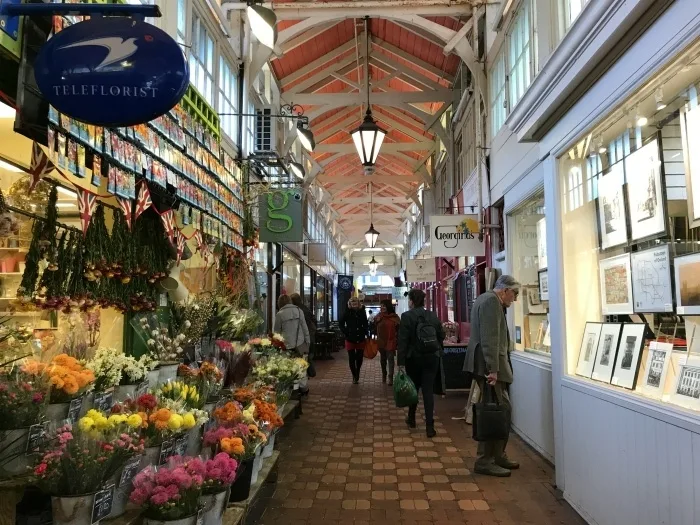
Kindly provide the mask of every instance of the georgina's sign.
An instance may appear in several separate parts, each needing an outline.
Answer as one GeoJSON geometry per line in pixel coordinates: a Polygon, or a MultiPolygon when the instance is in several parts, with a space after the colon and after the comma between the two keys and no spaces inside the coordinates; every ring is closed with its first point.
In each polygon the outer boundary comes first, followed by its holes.
{"type": "Polygon", "coordinates": [[[106,127],[122,127],[145,123],[166,113],[180,101],[189,84],[189,72],[187,62],[178,44],[162,30],[150,24],[125,17],[92,18],[92,19],[69,26],[50,39],[42,48],[34,64],[35,77],[41,92],[58,111],[83,122],[106,127]]]}
{"type": "Polygon", "coordinates": [[[431,252],[434,257],[444,256],[448,257],[463,256],[485,256],[484,243],[479,240],[479,230],[478,215],[440,215],[430,217],[431,243],[431,252]]]}

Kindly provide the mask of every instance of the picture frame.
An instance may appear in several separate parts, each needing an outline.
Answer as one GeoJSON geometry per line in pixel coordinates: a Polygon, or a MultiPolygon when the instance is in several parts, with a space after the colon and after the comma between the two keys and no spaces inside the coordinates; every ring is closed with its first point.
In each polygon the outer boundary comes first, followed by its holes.
{"type": "Polygon", "coordinates": [[[693,410],[700,410],[700,357],[692,356],[687,356],[684,362],[680,363],[679,370],[674,383],[674,388],[669,398],[670,402],[676,405],[693,410]]]}
{"type": "Polygon", "coordinates": [[[672,274],[672,260],[670,250],[670,246],[667,244],[631,254],[632,280],[632,290],[634,301],[634,313],[658,313],[673,312],[674,304],[672,274]]]}
{"type": "Polygon", "coordinates": [[[660,141],[658,133],[652,140],[625,158],[624,162],[627,185],[627,194],[629,214],[630,236],[631,240],[649,239],[665,233],[667,229],[666,223],[665,188],[663,172],[663,166],[660,151],[660,141]]]}
{"type": "Polygon", "coordinates": [[[669,343],[663,343],[656,341],[652,341],[649,345],[649,350],[646,361],[645,372],[638,389],[642,394],[655,399],[661,399],[663,395],[672,354],[673,350],[673,344],[669,343]]]}
{"type": "Polygon", "coordinates": [[[596,354],[601,332],[603,327],[602,323],[587,322],[585,326],[576,369],[576,374],[583,377],[591,378],[596,358],[596,354]]]}
{"type": "Polygon", "coordinates": [[[548,269],[538,270],[538,283],[539,297],[540,301],[549,301],[548,276],[548,269]]]}
{"type": "Polygon", "coordinates": [[[700,108],[696,107],[689,110],[681,112],[681,129],[682,143],[685,172],[689,228],[695,228],[700,226],[700,153],[693,150],[690,144],[695,144],[700,137],[700,108]]]}
{"type": "Polygon", "coordinates": [[[622,323],[605,323],[602,328],[596,352],[596,357],[591,377],[595,380],[610,383],[612,378],[615,364],[622,330],[623,326],[622,323]]]}
{"type": "Polygon", "coordinates": [[[676,300],[676,313],[679,315],[700,315],[700,273],[700,253],[697,253],[674,258],[674,265],[675,282],[676,300]]]}
{"type": "Polygon", "coordinates": [[[624,172],[622,163],[616,163],[611,167],[609,172],[598,179],[598,189],[597,208],[600,246],[602,250],[628,243],[628,223],[626,209],[626,200],[624,188],[624,172]]]}
{"type": "Polygon", "coordinates": [[[601,309],[603,315],[631,314],[634,313],[634,306],[632,285],[631,264],[630,254],[620,255],[599,261],[600,277],[601,309]]]}
{"type": "Polygon", "coordinates": [[[623,325],[614,370],[611,381],[611,385],[620,386],[629,389],[634,390],[637,381],[641,360],[641,353],[644,346],[644,336],[647,325],[644,323],[627,323],[623,325]]]}

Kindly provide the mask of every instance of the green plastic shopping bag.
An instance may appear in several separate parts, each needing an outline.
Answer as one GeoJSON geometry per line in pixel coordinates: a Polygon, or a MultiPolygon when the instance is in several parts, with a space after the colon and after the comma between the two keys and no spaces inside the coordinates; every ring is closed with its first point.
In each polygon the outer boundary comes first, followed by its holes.
{"type": "Polygon", "coordinates": [[[409,377],[403,371],[399,371],[394,380],[393,387],[394,400],[397,407],[402,408],[418,403],[418,395],[415,386],[409,377]]]}

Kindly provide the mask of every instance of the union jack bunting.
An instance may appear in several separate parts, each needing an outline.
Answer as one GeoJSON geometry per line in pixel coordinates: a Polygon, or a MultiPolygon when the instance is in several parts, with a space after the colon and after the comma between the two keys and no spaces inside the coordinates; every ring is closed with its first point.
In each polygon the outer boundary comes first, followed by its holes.
{"type": "Polygon", "coordinates": [[[30,166],[30,170],[31,182],[28,190],[28,194],[32,193],[38,183],[52,171],[55,169],[55,165],[50,161],[48,157],[41,148],[37,142],[33,142],[30,166]]]}
{"type": "Polygon", "coordinates": [[[177,242],[176,247],[177,255],[176,264],[179,265],[183,254],[186,243],[186,239],[184,235],[178,230],[176,233],[177,242]]]}
{"type": "Polygon", "coordinates": [[[175,218],[174,213],[175,212],[171,209],[160,214],[161,219],[163,223],[164,228],[169,239],[171,244],[175,245],[176,238],[175,218]]]}
{"type": "Polygon", "coordinates": [[[152,206],[152,202],[149,189],[144,181],[140,186],[134,217],[134,220],[138,219],[139,216],[152,206]]]}
{"type": "Polygon", "coordinates": [[[203,253],[203,240],[201,232],[198,230],[196,230],[193,235],[195,240],[196,244],[198,250],[203,253]]]}
{"type": "Polygon", "coordinates": [[[131,230],[132,222],[132,213],[133,203],[131,199],[122,197],[117,197],[118,202],[124,214],[126,221],[128,229],[131,230]]]}
{"type": "Polygon", "coordinates": [[[78,195],[78,206],[82,229],[83,233],[85,234],[89,225],[97,203],[97,195],[82,188],[77,187],[78,195]]]}

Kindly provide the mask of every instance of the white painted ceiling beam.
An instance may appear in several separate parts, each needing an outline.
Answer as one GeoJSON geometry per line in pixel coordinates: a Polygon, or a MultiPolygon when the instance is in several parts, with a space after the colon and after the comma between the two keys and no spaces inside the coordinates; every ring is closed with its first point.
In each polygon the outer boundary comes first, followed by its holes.
{"type": "MultiPolygon", "coordinates": [[[[380,151],[380,155],[392,152],[409,151],[428,151],[434,147],[434,141],[425,141],[421,142],[409,142],[383,143],[380,151]]],[[[342,144],[318,144],[313,152],[317,153],[353,153],[357,151],[355,147],[354,143],[344,143],[342,144]]]]}
{"type": "Polygon", "coordinates": [[[454,76],[435,66],[375,36],[372,36],[372,42],[376,45],[378,50],[387,52],[404,59],[410,62],[421,69],[434,75],[446,79],[451,85],[455,80],[454,76]]]}
{"type": "MultiPolygon", "coordinates": [[[[400,21],[391,21],[395,24],[407,31],[441,48],[444,46],[444,42],[442,41],[432,33],[421,28],[415,25],[410,25],[400,21]]],[[[413,12],[412,12],[412,14],[418,14],[413,12]]]]}
{"type": "MultiPolygon", "coordinates": [[[[331,202],[337,203],[341,206],[361,204],[368,204],[370,201],[369,196],[363,197],[345,197],[339,200],[336,196],[332,196],[331,202]]],[[[407,203],[407,198],[395,197],[373,197],[373,203],[379,205],[401,205],[407,203]]]]}
{"type": "Polygon", "coordinates": [[[409,68],[395,62],[392,64],[387,64],[390,60],[384,54],[376,53],[376,55],[381,55],[381,58],[372,56],[370,59],[370,64],[388,74],[398,71],[400,73],[397,79],[414,88],[422,91],[429,90],[445,89],[443,86],[417,73],[409,68]],[[407,72],[412,72],[412,75],[407,72]]]}
{"type": "Polygon", "coordinates": [[[373,116],[375,120],[381,122],[380,126],[388,128],[391,130],[395,130],[418,141],[424,141],[430,138],[401,123],[392,117],[385,114],[379,111],[374,111],[373,116]]]}
{"type": "Polygon", "coordinates": [[[350,186],[358,184],[367,184],[370,180],[374,183],[386,183],[391,184],[395,182],[399,183],[404,182],[421,182],[421,177],[417,174],[401,176],[377,175],[369,177],[362,175],[349,176],[343,177],[341,181],[336,180],[335,178],[326,174],[317,176],[318,180],[325,184],[328,183],[335,183],[339,185],[350,186]]]}
{"type": "MultiPolygon", "coordinates": [[[[469,0],[347,0],[343,1],[332,1],[323,3],[314,1],[298,2],[266,2],[262,5],[274,10],[278,20],[299,20],[309,17],[332,15],[336,17],[353,18],[362,18],[366,16],[378,16],[402,13],[409,9],[413,12],[427,16],[440,16],[459,17],[470,16],[473,2],[469,0]]],[[[230,9],[244,9],[248,6],[243,2],[237,3],[231,2],[224,5],[230,9]]]]}
{"type": "Polygon", "coordinates": [[[318,58],[301,68],[279,79],[282,88],[286,85],[297,80],[314,71],[325,64],[349,51],[355,49],[355,40],[353,38],[344,44],[334,49],[328,53],[318,58]]]}
{"type": "MultiPolygon", "coordinates": [[[[357,60],[356,55],[352,54],[337,62],[332,64],[292,87],[284,90],[283,97],[288,100],[293,100],[298,103],[297,99],[294,95],[305,91],[313,87],[317,84],[321,84],[314,89],[319,89],[334,79],[330,76],[337,71],[347,67],[355,67],[357,60]],[[321,82],[328,78],[332,79],[328,82],[323,83],[321,82]]],[[[360,52],[361,60],[364,56],[364,52],[360,52]]]]}
{"type": "Polygon", "coordinates": [[[288,40],[279,46],[283,54],[287,53],[312,40],[338,23],[337,21],[332,21],[314,27],[294,38],[288,40]]]}
{"type": "MultiPolygon", "coordinates": [[[[439,90],[424,92],[390,92],[372,93],[370,101],[372,104],[385,105],[399,107],[403,104],[418,103],[441,102],[452,102],[453,98],[453,93],[451,89],[441,89],[439,90]]],[[[364,93],[337,94],[335,93],[309,94],[303,93],[297,94],[290,98],[285,92],[282,96],[287,100],[292,100],[296,103],[302,105],[327,105],[330,107],[341,107],[362,104],[366,98],[364,93]]]]}
{"type": "Polygon", "coordinates": [[[346,85],[358,90],[358,91],[361,90],[361,86],[347,78],[343,75],[335,72],[333,72],[330,76],[346,84],[346,85]]]}

